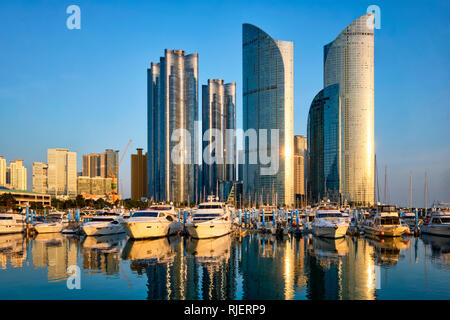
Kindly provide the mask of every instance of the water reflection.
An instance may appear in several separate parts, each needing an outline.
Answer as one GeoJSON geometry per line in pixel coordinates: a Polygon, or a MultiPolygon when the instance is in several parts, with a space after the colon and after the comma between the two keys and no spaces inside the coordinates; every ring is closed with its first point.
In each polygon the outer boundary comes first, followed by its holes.
{"type": "MultiPolygon", "coordinates": [[[[213,239],[195,239],[179,237],[163,238],[151,240],[129,240],[125,234],[97,237],[81,237],[56,234],[39,234],[33,238],[25,238],[20,234],[0,236],[0,297],[12,298],[7,293],[11,284],[21,289],[14,292],[26,292],[30,277],[36,277],[41,289],[66,279],[68,265],[79,265],[84,273],[95,273],[95,289],[91,292],[87,284],[80,292],[81,296],[101,298],[101,281],[109,281],[107,297],[114,296],[115,285],[110,281],[117,281],[117,290],[127,283],[134,289],[145,283],[145,290],[130,290],[125,297],[141,299],[302,299],[376,299],[396,283],[396,276],[389,277],[390,282],[377,289],[375,269],[381,266],[384,277],[397,270],[409,270],[406,275],[403,271],[401,276],[410,276],[416,285],[407,288],[418,296],[429,289],[418,285],[423,282],[427,286],[438,285],[443,298],[450,298],[450,292],[445,297],[445,288],[450,286],[448,275],[450,271],[450,239],[426,235],[419,238],[385,238],[346,237],[339,239],[326,239],[307,236],[301,238],[287,237],[282,238],[266,234],[250,234],[244,237],[225,236],[213,239]],[[21,271],[12,281],[7,274],[14,269],[21,271]],[[433,283],[436,270],[445,274],[433,283]],[[1,287],[5,280],[9,280],[9,286],[1,287]],[[42,279],[42,272],[44,268],[47,275],[42,279]]],[[[83,281],[89,284],[94,278],[86,276],[83,281]]],[[[51,290],[67,290],[64,284],[51,290]]]]}
{"type": "Polygon", "coordinates": [[[107,275],[114,275],[119,273],[120,269],[120,255],[127,238],[125,234],[116,234],[114,235],[108,235],[95,237],[91,236],[85,237],[82,243],[81,251],[82,257],[82,268],[89,271],[91,273],[103,273],[107,275]]]}

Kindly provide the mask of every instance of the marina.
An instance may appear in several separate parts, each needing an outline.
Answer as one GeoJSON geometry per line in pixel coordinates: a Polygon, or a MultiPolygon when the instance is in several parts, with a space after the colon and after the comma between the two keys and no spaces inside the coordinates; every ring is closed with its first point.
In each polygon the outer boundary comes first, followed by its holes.
{"type": "MultiPolygon", "coordinates": [[[[280,299],[293,300],[316,299],[342,300],[409,299],[450,299],[450,238],[431,234],[409,232],[409,228],[397,214],[402,211],[393,206],[381,206],[371,211],[335,207],[323,204],[306,210],[291,210],[265,207],[259,208],[237,209],[212,199],[194,208],[177,209],[170,205],[154,205],[148,208],[127,212],[123,210],[100,210],[84,214],[81,210],[71,210],[65,215],[48,214],[45,218],[30,212],[23,214],[0,214],[5,229],[10,217],[17,217],[15,224],[23,227],[14,233],[0,235],[0,299],[126,299],[175,300],[246,299],[280,299]],[[80,290],[69,290],[67,284],[72,274],[71,265],[80,267],[80,290]],[[207,223],[199,234],[194,226],[207,223]],[[129,225],[139,223],[138,234],[129,225]],[[389,233],[394,223],[394,230],[400,229],[405,232],[389,233]],[[390,223],[375,222],[382,218],[390,223]]],[[[439,231],[444,230],[447,220],[446,209],[429,211],[430,217],[414,221],[414,225],[434,227],[440,218],[439,231]]]]}

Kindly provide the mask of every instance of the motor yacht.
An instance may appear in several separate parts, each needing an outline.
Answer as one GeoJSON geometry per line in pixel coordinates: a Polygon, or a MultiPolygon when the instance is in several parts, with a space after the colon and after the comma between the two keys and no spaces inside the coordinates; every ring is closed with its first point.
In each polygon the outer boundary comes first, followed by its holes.
{"type": "Polygon", "coordinates": [[[130,238],[134,239],[155,238],[169,236],[182,230],[183,226],[179,219],[173,206],[171,205],[156,205],[144,210],[140,210],[133,213],[132,217],[128,218],[123,224],[126,232],[130,238]]]}
{"type": "Polygon", "coordinates": [[[50,215],[46,217],[45,221],[39,222],[34,224],[33,226],[36,232],[40,234],[47,233],[57,233],[61,232],[64,228],[64,225],[63,216],[54,214],[55,215],[50,215]]]}
{"type": "Polygon", "coordinates": [[[376,214],[364,220],[363,225],[364,232],[368,234],[377,236],[386,237],[393,237],[400,236],[408,232],[409,232],[409,227],[401,223],[396,206],[392,205],[379,205],[376,214]]]}
{"type": "Polygon", "coordinates": [[[25,221],[24,217],[22,214],[12,213],[0,213],[0,234],[22,233],[24,231],[24,227],[25,221]]]}
{"type": "Polygon", "coordinates": [[[421,228],[422,233],[424,233],[441,236],[450,236],[450,211],[448,208],[443,210],[438,210],[432,211],[431,216],[429,222],[422,225],[421,228]]]}
{"type": "Polygon", "coordinates": [[[349,226],[348,218],[338,209],[332,207],[326,206],[319,206],[315,212],[315,219],[311,223],[311,225],[314,235],[321,237],[332,238],[339,238],[344,237],[346,233],[349,226]]]}
{"type": "Polygon", "coordinates": [[[210,238],[219,237],[228,234],[232,231],[232,226],[231,215],[225,203],[216,201],[213,200],[212,196],[208,196],[208,202],[200,203],[198,206],[197,210],[193,215],[188,223],[186,223],[186,229],[190,236],[194,238],[210,238]]]}
{"type": "Polygon", "coordinates": [[[110,212],[99,212],[91,218],[85,219],[83,222],[82,229],[86,235],[91,236],[96,236],[114,234],[125,232],[122,223],[124,220],[122,216],[109,213],[110,212]]]}

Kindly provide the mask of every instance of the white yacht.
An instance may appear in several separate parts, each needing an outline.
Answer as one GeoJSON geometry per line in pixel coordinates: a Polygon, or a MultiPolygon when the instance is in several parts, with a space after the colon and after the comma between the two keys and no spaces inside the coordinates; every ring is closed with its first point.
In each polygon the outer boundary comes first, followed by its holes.
{"type": "MultiPolygon", "coordinates": [[[[415,213],[411,211],[404,211],[406,212],[402,212],[401,219],[401,220],[407,224],[410,229],[410,230],[414,230],[415,226],[415,213]]],[[[421,222],[419,219],[418,224],[421,224],[421,222]]]]}
{"type": "Polygon", "coordinates": [[[429,222],[422,225],[421,230],[424,233],[441,236],[450,236],[450,211],[448,208],[444,210],[437,210],[432,212],[429,222]]]}
{"type": "Polygon", "coordinates": [[[44,222],[39,222],[33,225],[34,228],[36,232],[40,234],[47,233],[58,233],[62,231],[64,227],[63,215],[49,215],[44,222]]]}
{"type": "Polygon", "coordinates": [[[21,233],[24,231],[25,218],[22,214],[10,213],[0,213],[0,234],[21,233]]]}
{"type": "Polygon", "coordinates": [[[219,237],[228,234],[232,231],[232,226],[231,215],[225,203],[212,200],[214,199],[210,196],[208,198],[209,202],[199,203],[197,210],[193,215],[188,223],[186,223],[186,229],[190,236],[194,238],[208,238],[219,237]]]}
{"type": "Polygon", "coordinates": [[[311,222],[311,226],[313,230],[314,235],[321,237],[334,238],[339,238],[344,237],[349,227],[349,223],[348,220],[339,209],[323,206],[321,206],[316,209],[315,215],[315,219],[311,222]]]}
{"type": "Polygon", "coordinates": [[[176,211],[172,205],[156,205],[144,210],[137,211],[123,223],[125,230],[129,237],[134,239],[155,238],[169,236],[182,230],[183,225],[179,220],[176,211]]]}
{"type": "Polygon", "coordinates": [[[101,212],[83,222],[82,229],[86,235],[91,236],[96,236],[114,234],[125,232],[122,223],[124,218],[120,215],[116,215],[109,213],[105,212],[101,212]]]}

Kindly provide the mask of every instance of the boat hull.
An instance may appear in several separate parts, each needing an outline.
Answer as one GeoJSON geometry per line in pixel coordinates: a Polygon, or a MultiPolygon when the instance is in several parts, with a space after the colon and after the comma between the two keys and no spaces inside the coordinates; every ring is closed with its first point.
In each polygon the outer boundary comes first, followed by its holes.
{"type": "Polygon", "coordinates": [[[36,232],[41,234],[46,233],[60,233],[64,227],[63,224],[37,224],[39,225],[35,225],[34,228],[36,232]]]}
{"type": "Polygon", "coordinates": [[[341,238],[345,236],[347,232],[349,226],[347,225],[343,225],[345,226],[314,226],[313,231],[314,235],[320,237],[337,239],[335,238],[341,238]]]}
{"type": "Polygon", "coordinates": [[[21,233],[25,230],[24,229],[22,225],[0,225],[0,234],[6,234],[21,233]]]}
{"type": "Polygon", "coordinates": [[[368,226],[364,226],[364,232],[368,234],[373,235],[380,237],[397,237],[409,232],[409,228],[407,227],[402,226],[394,228],[384,229],[379,229],[368,226]]]}
{"type": "Polygon", "coordinates": [[[103,235],[116,234],[125,232],[124,228],[120,224],[114,225],[110,224],[106,225],[97,225],[91,224],[93,225],[83,225],[82,229],[86,235],[91,236],[98,236],[103,235]]]}
{"type": "Polygon", "coordinates": [[[430,234],[434,235],[450,237],[450,225],[423,225],[421,229],[422,233],[430,234]]]}
{"type": "Polygon", "coordinates": [[[158,238],[168,236],[170,228],[170,223],[164,223],[157,221],[159,222],[128,222],[124,224],[125,231],[130,238],[135,239],[158,238]]]}
{"type": "Polygon", "coordinates": [[[191,237],[199,239],[212,238],[219,237],[231,233],[232,227],[231,222],[217,222],[213,221],[211,222],[207,222],[186,224],[186,229],[188,233],[191,237]]]}

